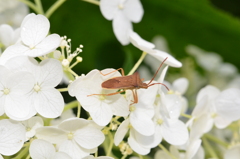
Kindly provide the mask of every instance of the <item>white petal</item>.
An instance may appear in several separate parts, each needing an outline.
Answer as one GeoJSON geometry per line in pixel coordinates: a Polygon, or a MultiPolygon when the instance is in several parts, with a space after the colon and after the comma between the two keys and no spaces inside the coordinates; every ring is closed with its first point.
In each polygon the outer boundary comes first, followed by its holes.
{"type": "Polygon", "coordinates": [[[55,50],[56,50],[57,47],[59,47],[61,40],[60,36],[57,34],[52,34],[50,35],[45,38],[38,44],[33,48],[35,49],[29,50],[30,51],[26,52],[26,56],[27,55],[31,57],[35,57],[45,55],[55,50]]]}
{"type": "Polygon", "coordinates": [[[25,140],[25,132],[26,134],[25,127],[20,123],[12,120],[4,119],[2,120],[0,120],[0,128],[1,132],[0,139],[0,152],[2,155],[6,155],[9,156],[14,154],[18,152],[23,146],[23,144],[25,140]]]}
{"type": "Polygon", "coordinates": [[[239,146],[235,146],[226,151],[224,155],[224,159],[239,159],[240,157],[240,146],[238,145],[239,146]]]}
{"type": "Polygon", "coordinates": [[[56,152],[52,159],[71,159],[71,157],[67,154],[63,152],[56,152]]]}
{"type": "Polygon", "coordinates": [[[35,76],[36,73],[37,75],[39,71],[37,71],[38,63],[35,59],[31,57],[25,56],[21,55],[23,56],[19,56],[12,58],[6,62],[5,66],[10,69],[14,72],[23,71],[29,72],[35,76]]]}
{"type": "Polygon", "coordinates": [[[3,65],[10,59],[14,57],[24,55],[27,50],[29,50],[29,48],[21,44],[16,44],[11,46],[10,46],[4,51],[0,57],[0,64],[3,65]]]}
{"type": "Polygon", "coordinates": [[[198,139],[194,141],[189,141],[191,142],[188,146],[188,148],[186,152],[186,159],[191,159],[195,156],[201,145],[201,142],[203,142],[199,139],[198,139]]]}
{"type": "Polygon", "coordinates": [[[165,52],[159,50],[155,50],[151,52],[148,52],[148,54],[154,57],[160,61],[164,61],[167,57],[167,59],[164,63],[172,67],[182,67],[182,63],[177,60],[171,55],[165,52]]]}
{"type": "Polygon", "coordinates": [[[36,137],[39,139],[43,139],[52,143],[55,144],[61,143],[62,141],[67,140],[67,134],[66,132],[55,127],[51,127],[50,126],[46,127],[41,127],[37,129],[36,130],[36,137]]]}
{"type": "Polygon", "coordinates": [[[207,111],[208,107],[207,108],[208,104],[207,106],[208,99],[209,99],[207,95],[205,95],[201,97],[202,98],[198,100],[197,104],[194,109],[192,113],[192,116],[197,117],[198,117],[205,113],[208,113],[208,109],[207,111]]]}
{"type": "Polygon", "coordinates": [[[61,82],[63,75],[62,66],[60,62],[58,60],[54,59],[45,59],[47,60],[43,60],[39,65],[41,72],[38,72],[38,76],[36,77],[39,84],[40,83],[41,83],[41,87],[51,87],[51,88],[55,87],[61,82]]]}
{"type": "Polygon", "coordinates": [[[135,112],[130,114],[130,122],[132,126],[133,126],[135,130],[139,132],[141,134],[146,136],[150,136],[153,135],[155,130],[153,121],[150,119],[152,118],[150,115],[150,117],[145,113],[146,109],[136,109],[138,110],[134,110],[138,112],[135,112]]]}
{"type": "Polygon", "coordinates": [[[90,114],[94,122],[96,122],[98,125],[103,126],[107,125],[110,121],[113,115],[113,113],[111,109],[111,106],[103,102],[102,102],[97,105],[93,105],[89,111],[90,114]]]}
{"type": "Polygon", "coordinates": [[[14,37],[14,32],[12,27],[10,25],[6,24],[2,24],[1,26],[0,24],[0,42],[6,47],[7,47],[13,44],[12,41],[13,35],[14,37]]]}
{"type": "Polygon", "coordinates": [[[191,140],[195,140],[201,138],[201,136],[205,133],[209,132],[212,128],[213,124],[213,119],[209,116],[211,115],[204,114],[203,115],[195,119],[190,129],[191,129],[190,134],[190,138],[191,140]]]}
{"type": "Polygon", "coordinates": [[[79,146],[78,145],[74,140],[66,140],[60,144],[59,147],[59,151],[64,152],[69,155],[72,159],[77,159],[82,158],[90,154],[89,152],[85,152],[84,149],[83,149],[79,146]]]}
{"type": "Polygon", "coordinates": [[[181,105],[182,107],[181,99],[178,95],[174,94],[167,94],[165,97],[165,104],[167,108],[168,112],[170,118],[174,119],[178,119],[180,115],[182,109],[181,105]]]}
{"type": "Polygon", "coordinates": [[[43,126],[44,124],[42,118],[38,116],[34,116],[36,117],[33,117],[28,120],[22,122],[23,124],[24,125],[25,125],[27,131],[26,134],[27,139],[28,139],[34,136],[36,132],[36,129],[43,126]]]}
{"type": "Polygon", "coordinates": [[[126,17],[132,21],[136,23],[140,22],[143,16],[144,11],[143,10],[142,4],[141,4],[140,0],[128,0],[126,1],[125,2],[125,3],[123,7],[123,11],[126,17]]]}
{"type": "Polygon", "coordinates": [[[224,116],[216,116],[214,119],[215,126],[220,129],[221,129],[225,128],[232,123],[232,121],[223,117],[224,116]]]}
{"type": "Polygon", "coordinates": [[[50,27],[50,24],[48,20],[45,16],[38,14],[40,15],[36,15],[32,16],[25,21],[21,26],[21,38],[24,44],[28,46],[33,47],[40,43],[47,35],[50,27]]]}
{"type": "Polygon", "coordinates": [[[218,96],[216,100],[216,104],[217,114],[218,114],[226,119],[231,121],[235,121],[239,119],[240,119],[240,115],[239,117],[240,111],[240,91],[239,89],[231,88],[224,91],[218,96]]]}
{"type": "Polygon", "coordinates": [[[183,122],[179,120],[169,120],[168,123],[169,123],[168,125],[164,123],[162,126],[162,134],[164,139],[169,143],[175,145],[182,145],[186,143],[189,137],[187,128],[183,122]]]}
{"type": "Polygon", "coordinates": [[[199,102],[202,98],[202,97],[206,95],[208,96],[208,100],[210,100],[210,101],[214,99],[219,95],[220,91],[219,89],[213,86],[209,85],[205,87],[200,90],[197,96],[197,102],[199,102]]]}
{"type": "Polygon", "coordinates": [[[131,137],[134,135],[131,135],[131,131],[130,130],[130,135],[128,139],[128,142],[131,148],[136,152],[141,155],[147,155],[150,151],[151,148],[145,147],[139,144],[134,138],[135,137],[131,137]]]}
{"type": "Polygon", "coordinates": [[[81,129],[85,127],[91,123],[89,122],[91,121],[80,118],[72,118],[65,120],[61,123],[58,125],[58,129],[59,128],[66,131],[73,132],[79,129],[81,129]]]}
{"type": "MultiPolygon", "coordinates": [[[[163,69],[159,78],[157,81],[159,82],[157,83],[163,83],[164,79],[165,78],[168,67],[169,66],[165,66],[163,69]]],[[[159,87],[162,87],[162,85],[159,85],[159,87]]]]}
{"type": "Polygon", "coordinates": [[[117,130],[114,137],[114,143],[117,147],[119,145],[122,140],[123,142],[124,137],[127,133],[129,129],[129,118],[125,120],[120,124],[120,125],[117,130]]]}
{"type": "Polygon", "coordinates": [[[37,139],[32,141],[29,149],[30,156],[34,159],[51,159],[52,157],[55,153],[56,152],[54,146],[50,143],[44,140],[40,139],[37,139]]]}
{"type": "Polygon", "coordinates": [[[174,91],[176,91],[180,93],[180,94],[184,94],[186,91],[188,87],[189,83],[187,79],[185,78],[180,78],[176,80],[173,82],[174,91]]]}
{"type": "Polygon", "coordinates": [[[155,45],[143,39],[135,32],[131,31],[129,35],[130,41],[134,46],[143,51],[147,53],[154,51],[152,50],[155,46],[155,45]]]}
{"type": "Polygon", "coordinates": [[[74,140],[82,147],[88,149],[92,149],[97,147],[101,144],[102,144],[105,138],[104,134],[98,129],[97,128],[89,127],[85,127],[81,129],[78,129],[74,134],[74,140]]]}
{"type": "Polygon", "coordinates": [[[112,20],[117,13],[118,12],[120,11],[118,7],[120,1],[118,0],[101,0],[100,3],[100,10],[104,17],[109,20],[112,20]]]}
{"type": "Polygon", "coordinates": [[[113,24],[113,30],[115,35],[118,40],[122,45],[126,45],[130,43],[129,38],[129,34],[132,29],[132,23],[122,14],[118,13],[114,18],[113,21],[112,26],[113,24]]]}
{"type": "Polygon", "coordinates": [[[153,135],[149,136],[146,136],[142,135],[136,131],[134,131],[136,130],[132,131],[131,135],[134,135],[131,137],[135,137],[134,138],[137,142],[139,144],[145,147],[152,148],[156,147],[162,140],[162,137],[161,132],[159,128],[160,127],[156,127],[156,128],[155,132],[156,131],[153,135]]]}
{"type": "Polygon", "coordinates": [[[130,113],[129,110],[129,106],[127,101],[123,96],[119,95],[114,95],[112,96],[111,97],[111,101],[115,101],[112,103],[111,102],[111,106],[113,114],[113,115],[120,116],[126,116],[130,113]]]}
{"type": "Polygon", "coordinates": [[[64,107],[64,101],[62,96],[60,92],[54,88],[50,89],[50,88],[48,89],[39,91],[35,97],[36,97],[34,106],[38,113],[44,117],[49,118],[55,118],[61,115],[62,112],[64,107]]]}

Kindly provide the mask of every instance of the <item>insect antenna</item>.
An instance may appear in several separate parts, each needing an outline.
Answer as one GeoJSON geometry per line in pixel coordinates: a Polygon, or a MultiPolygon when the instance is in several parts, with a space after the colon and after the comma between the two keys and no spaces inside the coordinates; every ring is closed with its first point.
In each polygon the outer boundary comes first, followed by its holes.
{"type": "MultiPolygon", "coordinates": [[[[150,85],[151,83],[154,79],[158,73],[160,69],[164,63],[168,58],[167,56],[162,62],[159,67],[157,71],[156,72],[153,77],[147,85],[150,86],[152,85],[150,85]]],[[[168,87],[167,89],[169,90],[168,87]]],[[[160,84],[160,83],[159,82],[159,84],[160,84]]],[[[163,84],[162,83],[162,85],[163,85],[163,84]]],[[[166,86],[165,85],[165,87],[166,87],[166,86]]]]}

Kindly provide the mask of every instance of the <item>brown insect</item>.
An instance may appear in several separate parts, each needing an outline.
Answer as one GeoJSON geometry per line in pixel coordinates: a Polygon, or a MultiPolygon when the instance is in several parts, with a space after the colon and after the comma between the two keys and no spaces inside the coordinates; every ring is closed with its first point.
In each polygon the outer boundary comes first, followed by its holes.
{"type": "Polygon", "coordinates": [[[117,92],[106,94],[93,94],[87,96],[98,95],[109,96],[118,94],[127,91],[125,90],[130,90],[132,91],[134,100],[132,101],[131,105],[139,102],[138,101],[137,89],[143,88],[141,89],[146,89],[151,86],[158,84],[160,84],[166,87],[167,90],[169,90],[167,86],[165,84],[161,83],[152,83],[152,82],[158,73],[160,69],[163,64],[167,59],[166,57],[163,62],[160,65],[158,69],[151,80],[147,83],[143,83],[143,79],[141,79],[139,74],[140,73],[136,72],[134,74],[126,76],[124,74],[124,70],[121,68],[118,69],[113,71],[106,74],[100,73],[105,76],[117,71],[120,70],[121,70],[122,77],[114,77],[103,82],[101,85],[103,89],[118,89],[122,90],[117,92]]]}

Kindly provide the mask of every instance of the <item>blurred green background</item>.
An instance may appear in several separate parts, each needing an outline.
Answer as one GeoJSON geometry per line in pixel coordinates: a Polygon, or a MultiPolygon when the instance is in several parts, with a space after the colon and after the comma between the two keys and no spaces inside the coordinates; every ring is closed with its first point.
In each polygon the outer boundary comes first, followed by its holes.
{"type": "MultiPolygon", "coordinates": [[[[172,53],[176,58],[180,60],[187,55],[185,51],[186,45],[191,44],[198,46],[204,50],[219,53],[224,59],[224,61],[232,63],[240,68],[239,56],[240,44],[240,23],[238,17],[240,14],[239,5],[240,7],[240,1],[234,0],[227,1],[221,0],[200,0],[196,1],[190,0],[141,0],[144,10],[144,15],[142,21],[134,25],[134,30],[146,40],[151,41],[154,36],[161,35],[165,37],[172,53]]],[[[118,42],[113,33],[112,26],[112,22],[105,19],[100,13],[99,6],[78,0],[67,0],[50,18],[51,28],[51,32],[60,34],[61,36],[65,35],[72,40],[72,49],[74,50],[80,44],[85,45],[82,53],[83,61],[75,70],[79,73],[86,73],[93,69],[116,68],[122,67],[127,60],[128,66],[133,64],[141,55],[142,52],[130,45],[124,47],[118,42]]],[[[50,0],[43,0],[42,3],[45,11],[56,1],[50,0]]]]}
{"type": "MultiPolygon", "coordinates": [[[[169,47],[173,56],[180,60],[189,55],[185,51],[185,47],[189,44],[195,45],[207,51],[216,52],[222,56],[225,62],[229,62],[240,68],[239,58],[240,42],[240,23],[238,17],[240,14],[240,1],[234,0],[225,1],[223,0],[200,0],[196,1],[190,0],[141,0],[144,10],[144,15],[142,21],[134,25],[134,30],[143,38],[150,41],[157,35],[161,35],[166,38],[169,47]]],[[[62,36],[65,35],[72,40],[72,51],[80,44],[84,44],[84,49],[80,56],[84,57],[82,62],[74,70],[79,74],[88,72],[93,69],[115,68],[124,67],[127,73],[133,64],[137,61],[142,52],[131,45],[123,46],[118,42],[113,33],[112,26],[112,22],[105,19],[100,12],[99,6],[78,0],[68,0],[50,17],[51,29],[51,33],[57,33],[62,36]]],[[[42,0],[45,11],[56,1],[53,0],[42,0]]]]}

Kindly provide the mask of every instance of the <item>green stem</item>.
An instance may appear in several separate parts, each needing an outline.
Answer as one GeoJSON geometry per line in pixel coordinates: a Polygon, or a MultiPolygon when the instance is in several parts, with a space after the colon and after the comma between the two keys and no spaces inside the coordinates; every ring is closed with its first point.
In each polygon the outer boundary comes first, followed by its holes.
{"type": "Polygon", "coordinates": [[[44,13],[42,5],[41,0],[35,0],[35,3],[38,9],[38,13],[44,15],[44,13]]]}
{"type": "Polygon", "coordinates": [[[173,155],[161,144],[157,145],[165,152],[173,159],[178,159],[173,155]]]}
{"type": "Polygon", "coordinates": [[[217,155],[210,144],[207,139],[203,137],[202,139],[203,141],[204,147],[205,145],[205,151],[206,149],[209,153],[211,157],[212,158],[216,158],[216,159],[219,157],[217,155]]]}
{"type": "Polygon", "coordinates": [[[80,118],[81,110],[81,106],[79,102],[78,103],[78,107],[77,118],[80,118]]]}
{"type": "Polygon", "coordinates": [[[20,159],[24,158],[24,156],[28,153],[29,147],[29,146],[25,147],[24,147],[19,154],[15,157],[12,159],[20,159]]]}
{"type": "Polygon", "coordinates": [[[124,157],[123,155],[121,159],[124,159],[129,155],[125,154],[124,157]]]}
{"type": "Polygon", "coordinates": [[[35,5],[35,4],[30,1],[26,0],[19,0],[19,1],[24,3],[29,7],[35,12],[38,13],[38,9],[35,5]]]}
{"type": "Polygon", "coordinates": [[[76,74],[73,70],[69,68],[68,70],[73,76],[78,77],[77,72],[76,74]]]}
{"type": "Polygon", "coordinates": [[[78,103],[77,99],[76,101],[73,101],[65,105],[63,112],[64,111],[65,111],[69,109],[71,109],[77,107],[78,103]]]}
{"type": "Polygon", "coordinates": [[[226,148],[228,148],[229,144],[228,143],[223,141],[216,137],[210,134],[206,134],[203,136],[215,142],[216,143],[217,143],[221,145],[226,148]]]}
{"type": "Polygon", "coordinates": [[[110,156],[111,152],[112,152],[113,142],[113,137],[111,132],[109,130],[108,134],[110,142],[109,145],[107,152],[107,155],[105,156],[110,156]]]}
{"type": "Polygon", "coordinates": [[[60,91],[58,92],[67,92],[68,90],[68,88],[61,88],[56,90],[60,91]]]}
{"type": "Polygon", "coordinates": [[[100,2],[95,0],[83,0],[83,1],[91,3],[96,5],[100,5],[100,2]]]}
{"type": "Polygon", "coordinates": [[[49,18],[54,12],[56,10],[67,0],[57,0],[47,11],[45,15],[48,19],[49,19],[49,18]]]}
{"type": "Polygon", "coordinates": [[[181,113],[181,117],[182,116],[189,119],[193,117],[192,116],[187,114],[181,113]]]}
{"type": "Polygon", "coordinates": [[[129,71],[128,75],[132,75],[137,69],[144,59],[147,54],[146,52],[143,52],[141,56],[130,72],[129,71]]]}

